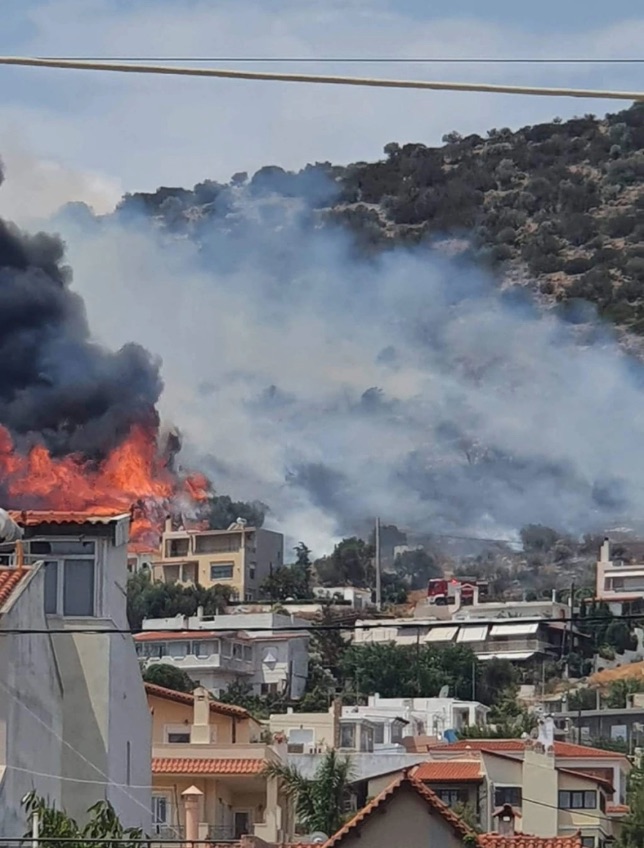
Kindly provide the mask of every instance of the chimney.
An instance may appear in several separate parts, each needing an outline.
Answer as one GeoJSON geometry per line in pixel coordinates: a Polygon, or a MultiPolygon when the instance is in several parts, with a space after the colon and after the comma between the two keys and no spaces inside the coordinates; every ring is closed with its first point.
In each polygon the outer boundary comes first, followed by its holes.
{"type": "Polygon", "coordinates": [[[204,608],[201,604],[197,607],[196,616],[197,620],[201,622],[203,620],[204,614],[204,608]]]}
{"type": "Polygon", "coordinates": [[[172,520],[171,516],[167,515],[165,522],[165,532],[167,533],[172,532],[172,520]]]}
{"type": "Polygon", "coordinates": [[[498,818],[498,833],[503,836],[512,837],[515,835],[515,813],[511,805],[505,804],[500,810],[495,812],[495,814],[498,818]]]}
{"type": "Polygon", "coordinates": [[[196,744],[210,744],[211,740],[210,731],[210,698],[206,689],[202,687],[197,687],[193,694],[194,698],[193,721],[191,732],[191,743],[196,744]]]}
{"type": "Polygon", "coordinates": [[[610,541],[608,537],[605,537],[600,549],[600,563],[610,563],[610,541]]]}
{"type": "Polygon", "coordinates": [[[341,726],[340,721],[342,714],[342,699],[337,697],[333,701],[332,707],[334,747],[339,749],[340,745],[340,728],[341,726]]]}

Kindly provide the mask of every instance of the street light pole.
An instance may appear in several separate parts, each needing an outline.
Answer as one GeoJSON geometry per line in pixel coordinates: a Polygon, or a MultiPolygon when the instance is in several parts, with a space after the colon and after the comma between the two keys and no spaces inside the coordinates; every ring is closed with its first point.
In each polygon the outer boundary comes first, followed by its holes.
{"type": "Polygon", "coordinates": [[[375,526],[375,560],[376,594],[376,606],[378,611],[380,611],[382,607],[381,565],[381,556],[380,533],[380,518],[377,516],[375,526]]]}

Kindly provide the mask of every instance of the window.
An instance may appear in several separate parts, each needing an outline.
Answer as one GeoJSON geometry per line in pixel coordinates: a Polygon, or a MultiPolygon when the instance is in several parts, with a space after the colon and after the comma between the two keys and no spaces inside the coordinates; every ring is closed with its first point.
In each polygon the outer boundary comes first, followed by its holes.
{"type": "Polygon", "coordinates": [[[171,725],[166,727],[166,738],[168,744],[189,744],[191,740],[190,726],[182,725],[175,726],[171,725]]]}
{"type": "Polygon", "coordinates": [[[374,728],[374,742],[377,744],[384,744],[384,723],[377,723],[374,728]]]}
{"type": "Polygon", "coordinates": [[[91,558],[69,558],[71,559],[45,561],[44,598],[45,613],[74,617],[93,617],[95,613],[95,560],[91,558]]]}
{"type": "Polygon", "coordinates": [[[440,788],[434,790],[441,800],[450,807],[456,806],[464,802],[464,797],[462,791],[458,789],[447,788],[441,789],[440,788]]]}
{"type": "Polygon", "coordinates": [[[250,563],[249,568],[249,577],[254,580],[256,575],[256,563],[250,563]]]}
{"type": "Polygon", "coordinates": [[[230,534],[223,534],[214,534],[200,535],[195,537],[195,553],[203,554],[212,553],[238,552],[240,548],[240,535],[232,533],[230,534]]]}
{"type": "Polygon", "coordinates": [[[522,807],[522,787],[498,786],[495,789],[495,807],[500,807],[508,804],[514,807],[522,807]]]}
{"type": "Polygon", "coordinates": [[[225,563],[221,564],[217,563],[210,563],[210,579],[213,580],[233,579],[234,563],[225,563]]]}
{"type": "Polygon", "coordinates": [[[91,555],[95,555],[95,542],[91,541],[74,539],[76,540],[35,540],[31,541],[29,549],[31,555],[91,555]]]}
{"type": "Polygon", "coordinates": [[[597,791],[559,791],[559,808],[572,810],[581,809],[597,809],[597,791]]]}
{"type": "Polygon", "coordinates": [[[170,539],[166,541],[165,554],[167,558],[171,558],[185,556],[189,553],[189,538],[179,538],[177,539],[170,539]]]}
{"type": "Polygon", "coordinates": [[[351,749],[355,748],[355,725],[351,724],[343,724],[340,729],[340,747],[351,749]]]}
{"type": "Polygon", "coordinates": [[[595,848],[595,836],[585,836],[587,837],[582,837],[581,842],[582,848],[595,848]]]}
{"type": "Polygon", "coordinates": [[[190,643],[186,641],[170,641],[167,646],[167,655],[174,658],[183,658],[187,656],[190,643]]]}
{"type": "Polygon", "coordinates": [[[278,694],[278,683],[261,683],[260,686],[260,694],[264,695],[271,694],[278,694]]]}
{"type": "Polygon", "coordinates": [[[193,646],[192,653],[199,658],[205,658],[218,653],[218,640],[202,640],[193,642],[193,646]]]}
{"type": "Polygon", "coordinates": [[[163,795],[152,795],[152,821],[154,825],[164,825],[168,824],[169,820],[168,818],[169,808],[168,798],[163,795]]]}
{"type": "Polygon", "coordinates": [[[403,735],[403,727],[402,722],[394,721],[391,726],[391,743],[397,743],[402,739],[403,735]]]}
{"type": "Polygon", "coordinates": [[[246,661],[252,661],[252,647],[248,645],[244,645],[243,648],[243,659],[246,661]]]}

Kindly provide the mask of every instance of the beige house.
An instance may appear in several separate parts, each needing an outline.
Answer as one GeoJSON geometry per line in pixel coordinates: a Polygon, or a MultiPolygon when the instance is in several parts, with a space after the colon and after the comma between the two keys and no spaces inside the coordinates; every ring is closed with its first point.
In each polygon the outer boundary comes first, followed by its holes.
{"type": "Polygon", "coordinates": [[[288,842],[294,831],[294,817],[292,806],[275,781],[265,777],[264,770],[268,762],[281,762],[286,746],[270,746],[261,742],[261,727],[245,709],[213,700],[204,688],[197,688],[193,694],[182,693],[146,683],[153,728],[152,777],[153,787],[152,796],[153,826],[158,834],[179,840],[184,834],[186,822],[185,803],[187,789],[198,806],[198,838],[215,842],[237,839],[245,835],[255,836],[267,843],[288,842]]]}
{"type": "Polygon", "coordinates": [[[523,740],[472,739],[430,749],[428,760],[415,770],[414,777],[429,786],[450,806],[467,804],[478,819],[484,831],[495,830],[495,811],[509,804],[515,812],[515,825],[517,832],[543,837],[571,837],[579,832],[582,848],[599,848],[619,836],[621,822],[628,811],[625,802],[626,781],[630,766],[629,759],[618,753],[562,742],[554,742],[554,752],[547,754],[527,745],[523,740]]]}
{"type": "Polygon", "coordinates": [[[282,565],[284,542],[282,534],[260,528],[250,527],[241,522],[232,525],[226,530],[173,530],[169,520],[162,536],[160,557],[153,560],[150,564],[154,578],[166,582],[177,582],[189,585],[197,583],[207,588],[220,584],[231,587],[237,600],[250,601],[260,598],[259,589],[274,569],[282,565]]]}
{"type": "Polygon", "coordinates": [[[389,848],[402,844],[407,848],[463,848],[477,845],[475,833],[426,786],[405,773],[391,783],[324,844],[323,848],[389,848]]]}

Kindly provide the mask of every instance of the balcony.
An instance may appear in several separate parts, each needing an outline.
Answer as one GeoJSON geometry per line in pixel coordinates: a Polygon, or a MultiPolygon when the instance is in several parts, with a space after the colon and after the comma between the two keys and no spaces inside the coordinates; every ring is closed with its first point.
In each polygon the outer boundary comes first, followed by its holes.
{"type": "Polygon", "coordinates": [[[478,642],[464,642],[463,644],[472,649],[477,655],[484,654],[536,653],[550,655],[557,655],[559,651],[559,647],[537,638],[525,638],[527,639],[505,640],[500,640],[490,639],[478,642]]]}

